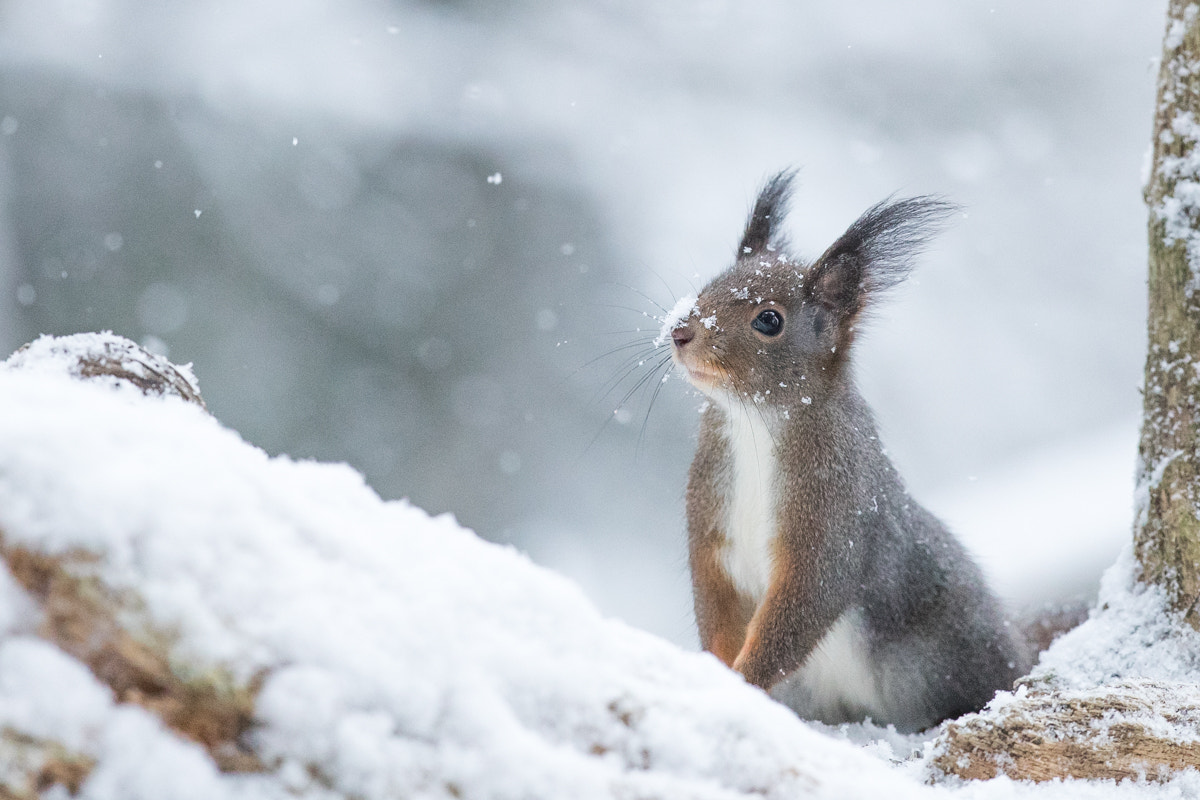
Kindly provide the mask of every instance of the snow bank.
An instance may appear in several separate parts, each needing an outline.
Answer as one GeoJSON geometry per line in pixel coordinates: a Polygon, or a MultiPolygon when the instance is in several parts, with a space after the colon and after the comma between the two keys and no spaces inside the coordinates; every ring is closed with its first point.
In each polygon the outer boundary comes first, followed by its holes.
{"type": "Polygon", "coordinates": [[[405,502],[382,502],[349,467],[269,458],[192,403],[108,378],[78,381],[77,357],[126,346],[113,336],[42,340],[0,368],[0,534],[10,565],[21,552],[48,558],[58,581],[83,581],[112,604],[111,615],[138,646],[158,647],[183,684],[220,673],[253,697],[252,719],[233,743],[186,736],[144,695],[101,680],[87,653],[65,652],[31,608],[43,600],[35,580],[0,577],[0,726],[53,742],[94,763],[80,790],[83,797],[644,797],[864,797],[926,790],[852,746],[821,736],[706,655],[690,654],[601,616],[574,586],[509,549],[485,543],[447,517],[432,518],[405,502]],[[226,745],[244,749],[255,766],[249,773],[221,772],[213,754],[226,745]]]}
{"type": "Polygon", "coordinates": [[[1137,568],[1131,545],[1127,545],[1116,563],[1103,576],[1097,607],[1088,621],[1059,638],[1043,655],[1030,677],[1031,681],[1048,685],[1056,689],[1083,690],[1126,679],[1195,683],[1200,673],[1200,635],[1183,622],[1180,614],[1168,611],[1165,593],[1161,588],[1142,584],[1135,579],[1137,568]]]}
{"type": "MultiPolygon", "coordinates": [[[[447,517],[432,518],[406,502],[382,502],[349,467],[270,458],[226,429],[202,409],[194,377],[109,334],[38,341],[0,367],[0,553],[11,570],[0,567],[0,794],[130,800],[141,798],[838,798],[1178,798],[1200,794],[1200,775],[1188,770],[1161,784],[1104,781],[1027,784],[1007,779],[925,786],[932,744],[867,725],[816,731],[706,655],[692,654],[601,616],[574,586],[509,549],[485,543],[447,517]],[[231,740],[184,723],[171,686],[218,706],[230,697],[249,697],[245,718],[231,740]],[[123,683],[123,662],[153,676],[159,658],[173,674],[154,678],[168,688],[123,683]],[[73,602],[82,602],[96,628],[62,632],[73,602]],[[155,376],[179,376],[195,397],[161,387],[155,376]],[[99,359],[111,368],[98,373],[85,365],[99,359]]],[[[1087,624],[1102,634],[1065,636],[1038,669],[1079,685],[1116,674],[1088,669],[1104,651],[1122,643],[1130,659],[1150,644],[1150,659],[1172,675],[1194,669],[1195,642],[1154,645],[1162,634],[1143,625],[1154,598],[1129,592],[1128,563],[1105,583],[1107,608],[1087,624]]]]}

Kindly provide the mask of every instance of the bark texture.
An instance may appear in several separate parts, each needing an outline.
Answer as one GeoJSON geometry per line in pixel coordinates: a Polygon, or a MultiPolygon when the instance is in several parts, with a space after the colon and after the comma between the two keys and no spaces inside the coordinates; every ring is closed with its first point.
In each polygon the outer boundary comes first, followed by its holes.
{"type": "Polygon", "coordinates": [[[167,360],[148,351],[129,340],[107,333],[90,335],[93,340],[86,352],[80,352],[78,342],[67,345],[50,337],[44,337],[19,349],[2,364],[7,369],[45,369],[48,361],[52,362],[57,355],[61,358],[58,368],[65,369],[71,376],[84,380],[104,380],[132,385],[148,396],[176,396],[206,409],[206,405],[189,367],[178,367],[167,360]]]}
{"type": "Polygon", "coordinates": [[[259,679],[242,686],[223,670],[212,668],[199,671],[171,658],[171,639],[141,623],[141,600],[112,591],[92,574],[96,557],[81,552],[52,557],[8,544],[0,531],[0,561],[38,603],[43,619],[38,634],[86,664],[97,678],[111,688],[117,700],[137,704],[159,716],[165,724],[183,736],[204,746],[223,772],[257,772],[264,768],[240,740],[251,726],[259,679]]]}
{"type": "Polygon", "coordinates": [[[1002,775],[1017,780],[1045,781],[1062,778],[1091,779],[1166,779],[1179,770],[1200,765],[1200,686],[1149,681],[1124,681],[1087,690],[1031,690],[1006,705],[950,723],[936,744],[937,752],[931,763],[937,778],[953,775],[965,779],[990,779],[1002,775]]]}
{"type": "Polygon", "coordinates": [[[95,765],[91,758],[70,751],[57,742],[36,738],[12,729],[4,728],[0,730],[0,800],[37,800],[54,787],[60,787],[73,797],[78,792],[95,765]]]}
{"type": "Polygon", "coordinates": [[[1191,627],[1200,628],[1200,512],[1200,236],[1200,74],[1200,9],[1194,2],[1170,0],[1157,92],[1151,172],[1144,196],[1149,207],[1149,265],[1148,351],[1145,369],[1143,425],[1139,447],[1137,506],[1134,541],[1143,581],[1164,586],[1174,609],[1183,613],[1191,627]]]}

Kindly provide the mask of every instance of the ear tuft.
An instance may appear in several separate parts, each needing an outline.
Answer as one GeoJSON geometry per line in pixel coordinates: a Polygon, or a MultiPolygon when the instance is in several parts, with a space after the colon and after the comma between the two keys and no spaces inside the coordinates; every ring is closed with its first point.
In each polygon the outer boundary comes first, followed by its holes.
{"type": "Polygon", "coordinates": [[[772,176],[761,189],[747,223],[736,257],[758,253],[772,246],[780,250],[784,249],[783,237],[780,229],[780,224],[786,215],[793,190],[793,182],[797,173],[797,169],[785,169],[772,176]]]}
{"type": "Polygon", "coordinates": [[[819,258],[812,268],[809,286],[814,297],[844,319],[855,316],[873,296],[901,282],[911,270],[913,262],[930,239],[940,231],[958,206],[935,197],[922,196],[894,201],[889,198],[871,207],[819,258]]]}

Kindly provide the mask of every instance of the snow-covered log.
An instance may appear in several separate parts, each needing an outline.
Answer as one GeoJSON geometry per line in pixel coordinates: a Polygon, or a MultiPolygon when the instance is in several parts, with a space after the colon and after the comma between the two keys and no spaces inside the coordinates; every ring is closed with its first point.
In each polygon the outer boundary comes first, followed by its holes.
{"type": "Polygon", "coordinates": [[[1193,738],[1200,729],[1200,689],[1194,683],[1130,680],[1085,690],[1047,690],[1035,688],[1019,693],[983,715],[975,715],[950,725],[931,764],[942,773],[968,779],[990,779],[1000,775],[1019,780],[1045,781],[1060,778],[1107,779],[1136,779],[1170,777],[1181,769],[1200,767],[1200,738],[1193,738]]]}
{"type": "Polygon", "coordinates": [[[930,762],[934,776],[985,780],[1000,775],[1020,780],[1045,781],[1059,778],[1167,780],[1185,769],[1200,769],[1200,635],[1183,621],[1183,612],[1171,610],[1165,589],[1140,582],[1131,547],[1105,575],[1098,604],[1088,621],[1056,640],[1015,693],[1003,693],[981,712],[948,723],[933,745],[930,762]]]}
{"type": "Polygon", "coordinates": [[[0,367],[0,738],[0,796],[28,797],[53,787],[88,798],[565,798],[652,797],[675,798],[923,796],[929,789],[853,746],[819,734],[707,655],[688,653],[600,615],[576,587],[511,550],[484,542],[446,516],[433,518],[405,502],[382,502],[350,467],[267,457],[205,413],[192,376],[109,334],[39,340],[0,367]],[[83,366],[98,360],[111,362],[103,371],[83,366]]]}

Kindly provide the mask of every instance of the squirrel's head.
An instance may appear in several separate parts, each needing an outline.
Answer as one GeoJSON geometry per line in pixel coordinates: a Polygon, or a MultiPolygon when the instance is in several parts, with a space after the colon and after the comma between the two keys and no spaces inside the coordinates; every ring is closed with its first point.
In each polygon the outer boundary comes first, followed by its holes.
{"type": "Polygon", "coordinates": [[[746,226],[733,265],[706,286],[696,299],[684,299],[666,321],[659,341],[670,342],[673,360],[684,369],[690,382],[714,400],[792,406],[818,403],[833,386],[842,381],[858,322],[879,294],[904,279],[917,252],[955,207],[940,200],[926,197],[883,201],[868,209],[816,260],[808,264],[790,254],[782,229],[795,171],[783,171],[771,178],[760,192],[746,226]]]}

